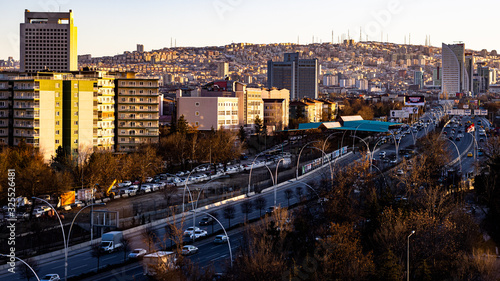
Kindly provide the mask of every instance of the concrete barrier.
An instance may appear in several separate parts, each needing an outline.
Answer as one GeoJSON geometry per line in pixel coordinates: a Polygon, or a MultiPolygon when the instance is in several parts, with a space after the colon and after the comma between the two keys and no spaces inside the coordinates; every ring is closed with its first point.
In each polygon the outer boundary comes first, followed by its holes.
{"type": "Polygon", "coordinates": [[[121,198],[121,195],[117,194],[119,195],[115,195],[114,194],[113,199],[117,199],[121,198]]]}
{"type": "Polygon", "coordinates": [[[126,198],[129,197],[129,194],[126,193],[121,195],[122,198],[126,198]]]}
{"type": "Polygon", "coordinates": [[[106,203],[104,202],[108,202],[112,199],[108,198],[104,198],[103,200],[102,198],[102,202],[106,203]]]}
{"type": "Polygon", "coordinates": [[[96,204],[101,203],[102,203],[102,200],[100,199],[96,200],[95,201],[96,204]]]}

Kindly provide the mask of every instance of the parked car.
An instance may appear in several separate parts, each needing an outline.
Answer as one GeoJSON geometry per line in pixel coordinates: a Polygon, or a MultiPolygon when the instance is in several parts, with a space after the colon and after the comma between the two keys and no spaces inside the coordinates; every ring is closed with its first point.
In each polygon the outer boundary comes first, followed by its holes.
{"type": "Polygon", "coordinates": [[[45,275],[42,279],[41,277],[40,281],[44,280],[42,281],[59,281],[61,280],[58,274],[49,274],[45,275]]]}
{"type": "Polygon", "coordinates": [[[214,240],[213,243],[216,244],[222,244],[227,243],[229,239],[228,236],[222,235],[217,235],[214,240]]]}
{"type": "Polygon", "coordinates": [[[129,253],[128,257],[132,259],[141,259],[147,252],[146,250],[141,248],[136,248],[138,249],[134,249],[131,253],[129,253]]]}
{"type": "Polygon", "coordinates": [[[192,245],[185,245],[184,247],[183,245],[182,251],[182,255],[190,255],[198,253],[198,248],[192,245]]]}
{"type": "Polygon", "coordinates": [[[146,183],[147,182],[149,183],[153,181],[153,178],[151,177],[147,177],[146,179],[146,183]]]}
{"type": "Polygon", "coordinates": [[[208,217],[203,217],[199,223],[200,226],[209,225],[214,223],[214,219],[212,217],[206,216],[208,217]]]}
{"type": "Polygon", "coordinates": [[[467,157],[473,157],[473,153],[472,152],[468,152],[467,157]]]}

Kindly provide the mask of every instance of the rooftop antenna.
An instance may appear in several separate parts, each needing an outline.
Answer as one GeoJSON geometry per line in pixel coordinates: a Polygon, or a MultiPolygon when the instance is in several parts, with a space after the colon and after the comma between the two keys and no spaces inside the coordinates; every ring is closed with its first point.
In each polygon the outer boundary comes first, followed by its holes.
{"type": "Polygon", "coordinates": [[[389,39],[388,41],[388,32],[386,35],[386,41],[388,44],[389,39]]]}
{"type": "Polygon", "coordinates": [[[332,40],[331,41],[333,46],[334,42],[334,34],[333,29],[331,34],[332,36],[332,40]]]}
{"type": "Polygon", "coordinates": [[[300,45],[300,38],[301,37],[297,36],[297,45],[300,45]]]}
{"type": "Polygon", "coordinates": [[[350,40],[350,30],[348,28],[348,40],[350,40]]]}
{"type": "Polygon", "coordinates": [[[404,37],[404,45],[406,45],[406,34],[404,37]]]}
{"type": "Polygon", "coordinates": [[[360,38],[359,40],[361,43],[362,39],[362,29],[360,26],[360,38]]]}
{"type": "Polygon", "coordinates": [[[171,36],[171,41],[170,48],[172,48],[173,44],[173,38],[171,36]]]}

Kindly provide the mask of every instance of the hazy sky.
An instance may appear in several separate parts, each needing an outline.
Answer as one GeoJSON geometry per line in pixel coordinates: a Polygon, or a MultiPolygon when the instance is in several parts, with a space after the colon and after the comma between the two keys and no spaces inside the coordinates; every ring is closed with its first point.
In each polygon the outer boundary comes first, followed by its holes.
{"type": "Polygon", "coordinates": [[[177,46],[220,46],[234,42],[262,43],[297,42],[299,36],[301,44],[311,43],[314,35],[315,42],[331,42],[333,29],[335,42],[350,30],[351,39],[359,40],[361,27],[364,41],[369,34],[369,40],[380,41],[382,32],[384,42],[388,38],[390,42],[402,43],[411,33],[411,44],[424,44],[426,35],[430,35],[432,45],[441,47],[441,42],[450,43],[462,40],[468,49],[500,49],[500,37],[495,32],[500,2],[490,0],[474,2],[462,0],[449,1],[437,0],[393,0],[381,1],[375,0],[327,1],[312,0],[306,1],[286,0],[186,0],[182,1],[160,0],[131,1],[127,0],[89,0],[85,1],[67,0],[33,0],[13,1],[1,0],[2,14],[0,21],[0,59],[6,59],[9,55],[19,60],[19,25],[24,19],[24,10],[39,11],[64,11],[73,10],[75,24],[78,28],[78,54],[90,54],[94,56],[114,55],[136,49],[136,44],[143,44],[146,51],[170,46],[172,37],[177,42],[177,46]]]}

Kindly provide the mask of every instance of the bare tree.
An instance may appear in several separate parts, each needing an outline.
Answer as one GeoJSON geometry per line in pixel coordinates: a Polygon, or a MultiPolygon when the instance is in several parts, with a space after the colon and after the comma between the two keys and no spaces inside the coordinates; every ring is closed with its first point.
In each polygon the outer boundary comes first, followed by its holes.
{"type": "Polygon", "coordinates": [[[124,236],[123,235],[119,243],[122,243],[122,249],[124,256],[123,258],[125,262],[126,261],[127,253],[128,252],[130,251],[130,243],[129,239],[128,239],[124,236]]]}
{"type": "Polygon", "coordinates": [[[231,226],[230,222],[232,218],[233,220],[235,216],[235,209],[233,205],[229,205],[223,208],[223,217],[228,220],[229,225],[229,229],[231,226]]]}
{"type": "Polygon", "coordinates": [[[287,200],[287,204],[288,208],[290,206],[290,202],[289,202],[292,197],[293,199],[293,191],[289,188],[284,191],[285,197],[287,200]]]}
{"type": "Polygon", "coordinates": [[[246,200],[241,205],[241,210],[245,215],[245,222],[247,221],[248,215],[249,214],[253,211],[253,206],[252,201],[246,200]]]}
{"type": "Polygon", "coordinates": [[[91,253],[92,257],[98,258],[97,259],[97,271],[99,271],[100,265],[100,259],[103,254],[103,252],[99,243],[95,243],[91,245],[91,253]]]}
{"type": "MultiPolygon", "coordinates": [[[[35,277],[35,275],[31,269],[26,265],[23,263],[20,268],[20,271],[19,271],[22,278],[26,278],[27,280],[28,281],[33,277],[35,277]]],[[[24,260],[35,272],[39,271],[39,267],[38,263],[35,259],[31,258],[28,258],[24,260]]]]}
{"type": "Polygon", "coordinates": [[[151,244],[153,244],[155,243],[157,238],[157,234],[156,232],[152,227],[148,226],[142,232],[142,236],[144,240],[145,243],[148,244],[149,250],[150,253],[151,251],[151,244]]]}
{"type": "Polygon", "coordinates": [[[261,196],[261,197],[256,198],[254,201],[254,205],[257,210],[259,210],[259,216],[262,217],[262,211],[265,207],[267,203],[265,198],[261,196]]]}

